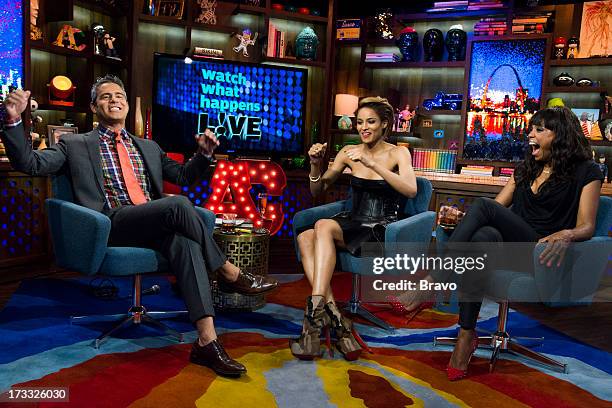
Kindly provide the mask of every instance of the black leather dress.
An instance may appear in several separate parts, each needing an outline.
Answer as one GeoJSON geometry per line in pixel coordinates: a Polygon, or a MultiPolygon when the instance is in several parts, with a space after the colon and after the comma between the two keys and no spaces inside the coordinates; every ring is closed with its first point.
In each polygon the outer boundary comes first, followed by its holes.
{"type": "Polygon", "coordinates": [[[384,180],[371,180],[351,176],[350,181],[352,192],[352,207],[350,211],[345,211],[330,217],[338,222],[342,230],[346,249],[354,255],[359,257],[361,249],[361,244],[365,242],[375,242],[384,243],[385,228],[388,223],[396,221],[398,217],[399,204],[401,195],[384,180]]]}

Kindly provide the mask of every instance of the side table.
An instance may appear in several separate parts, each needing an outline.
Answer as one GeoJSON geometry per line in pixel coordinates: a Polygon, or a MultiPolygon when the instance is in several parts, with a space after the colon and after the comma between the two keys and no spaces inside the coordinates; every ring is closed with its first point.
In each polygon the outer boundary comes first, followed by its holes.
{"type": "MultiPolygon", "coordinates": [[[[268,275],[269,240],[269,233],[242,232],[230,233],[224,233],[217,227],[213,233],[214,240],[231,262],[238,267],[248,271],[255,275],[268,275]]],[[[213,303],[216,309],[220,310],[243,311],[251,311],[259,309],[265,305],[265,300],[264,295],[247,296],[236,293],[227,293],[220,290],[215,272],[210,275],[213,303]]]]}

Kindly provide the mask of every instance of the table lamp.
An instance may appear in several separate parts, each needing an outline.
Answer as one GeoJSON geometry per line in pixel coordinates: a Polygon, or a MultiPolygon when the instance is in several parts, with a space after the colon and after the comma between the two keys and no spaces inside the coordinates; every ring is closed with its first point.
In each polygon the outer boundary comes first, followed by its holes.
{"type": "Polygon", "coordinates": [[[49,104],[53,105],[66,106],[74,106],[74,92],[76,88],[68,77],[59,75],[54,77],[53,77],[48,85],[49,99],[49,104]]]}
{"type": "Polygon", "coordinates": [[[355,116],[354,112],[358,109],[358,96],[347,94],[336,94],[335,101],[334,114],[341,117],[338,121],[338,128],[345,130],[352,128],[352,122],[351,118],[355,116]]]}

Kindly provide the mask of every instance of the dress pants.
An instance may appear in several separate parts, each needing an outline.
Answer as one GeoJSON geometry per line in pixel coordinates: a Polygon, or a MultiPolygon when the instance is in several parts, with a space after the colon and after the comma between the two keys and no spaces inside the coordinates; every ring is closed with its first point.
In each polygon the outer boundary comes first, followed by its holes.
{"type": "MultiPolygon", "coordinates": [[[[458,225],[449,239],[448,243],[459,242],[485,242],[489,243],[500,242],[537,242],[541,237],[527,222],[508,208],[489,198],[479,198],[474,201],[469,210],[458,225]]],[[[485,285],[487,277],[486,270],[481,273],[472,272],[466,273],[461,276],[459,299],[459,325],[464,329],[475,329],[482,302],[475,299],[482,299],[482,289],[485,285]]]]}
{"type": "Polygon", "coordinates": [[[163,254],[169,262],[170,270],[177,276],[177,282],[186,304],[190,319],[193,323],[204,317],[214,316],[214,312],[208,275],[208,271],[214,271],[223,266],[227,259],[214,241],[210,232],[188,198],[181,196],[173,196],[154,200],[137,206],[127,205],[110,211],[111,227],[109,244],[113,246],[130,246],[151,248],[163,254]]]}

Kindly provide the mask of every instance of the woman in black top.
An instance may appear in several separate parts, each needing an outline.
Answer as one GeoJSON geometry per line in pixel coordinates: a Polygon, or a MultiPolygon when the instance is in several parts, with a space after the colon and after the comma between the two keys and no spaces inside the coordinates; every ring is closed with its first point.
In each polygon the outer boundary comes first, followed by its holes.
{"type": "MultiPolygon", "coordinates": [[[[480,198],[475,201],[465,215],[459,213],[457,218],[462,218],[448,242],[531,242],[548,243],[540,258],[540,262],[549,266],[561,264],[567,242],[589,240],[594,233],[596,216],[603,175],[592,159],[590,147],[581,130],[578,118],[568,109],[563,106],[538,111],[530,120],[529,144],[531,148],[526,158],[516,169],[514,174],[495,199],[480,198]]],[[[457,380],[466,376],[470,358],[477,344],[475,329],[481,302],[460,302],[459,336],[447,369],[449,380],[457,380]]],[[[415,309],[426,294],[420,293],[412,302],[405,304],[408,310],[415,309]]],[[[457,210],[443,206],[440,216],[457,210]]],[[[439,280],[430,275],[426,278],[431,281],[439,280]]],[[[469,290],[464,283],[463,290],[469,290]]]]}
{"type": "Polygon", "coordinates": [[[361,348],[352,333],[352,323],[342,315],[336,306],[330,286],[331,277],[335,269],[336,247],[345,248],[356,255],[362,242],[384,240],[385,225],[397,217],[399,196],[414,197],[416,193],[416,177],[412,167],[410,154],[407,149],[387,143],[384,138],[390,134],[394,118],[393,109],[386,99],[378,97],[362,98],[356,113],[357,127],[362,143],[356,146],[346,146],[337,154],[332,166],[321,175],[321,162],[325,152],[326,144],[314,144],[309,151],[311,169],[309,177],[311,192],[315,197],[326,191],[337,179],[346,167],[351,168],[351,183],[353,198],[351,211],[339,214],[329,219],[320,219],[312,227],[298,234],[297,241],[305,273],[312,286],[312,296],[308,297],[301,337],[290,342],[291,352],[299,359],[311,359],[320,355],[320,335],[322,329],[333,328],[338,339],[336,346],[348,361],[358,358],[361,348]]]}

